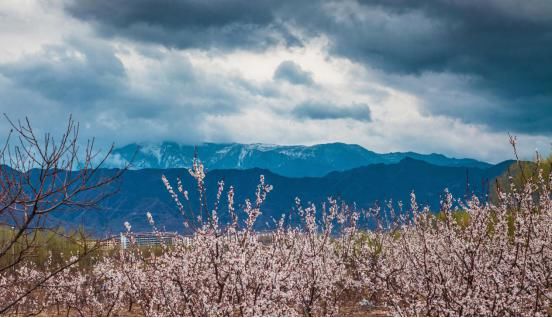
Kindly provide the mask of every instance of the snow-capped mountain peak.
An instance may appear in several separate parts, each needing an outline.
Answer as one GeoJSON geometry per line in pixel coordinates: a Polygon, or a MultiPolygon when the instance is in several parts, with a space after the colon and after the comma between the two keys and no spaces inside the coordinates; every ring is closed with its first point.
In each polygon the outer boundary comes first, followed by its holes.
{"type": "Polygon", "coordinates": [[[282,175],[295,177],[314,176],[321,176],[333,171],[340,171],[367,165],[381,163],[387,164],[396,163],[407,157],[425,161],[433,164],[445,166],[488,167],[487,163],[471,159],[461,159],[449,158],[439,154],[420,154],[412,152],[379,154],[368,150],[356,144],[334,143],[309,146],[296,145],[250,144],[231,143],[227,144],[205,143],[196,146],[169,142],[153,143],[130,144],[114,150],[109,161],[110,167],[119,167],[125,163],[131,162],[134,169],[151,168],[187,168],[191,166],[196,148],[199,157],[208,169],[239,169],[260,168],[267,169],[282,175]]]}

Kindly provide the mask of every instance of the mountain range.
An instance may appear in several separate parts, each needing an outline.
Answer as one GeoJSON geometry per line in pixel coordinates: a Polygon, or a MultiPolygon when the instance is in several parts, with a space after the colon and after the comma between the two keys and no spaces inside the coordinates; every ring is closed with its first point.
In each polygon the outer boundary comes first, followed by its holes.
{"type": "Polygon", "coordinates": [[[205,143],[194,146],[172,142],[131,144],[113,150],[107,167],[118,168],[132,161],[132,169],[152,168],[157,169],[184,168],[190,168],[195,152],[208,169],[250,169],[255,168],[266,169],[283,176],[294,177],[320,177],[334,171],[343,171],[373,164],[393,164],[398,163],[405,158],[417,159],[437,166],[479,168],[490,168],[492,164],[472,159],[462,159],[450,158],[440,154],[422,154],[410,152],[377,153],[366,149],[356,144],[332,143],[309,146],[289,146],[258,144],[243,144],[233,143],[227,144],[205,143]]]}
{"type": "MultiPolygon", "coordinates": [[[[257,227],[261,229],[273,226],[273,220],[278,218],[283,214],[289,215],[293,210],[295,198],[300,197],[303,203],[313,202],[319,206],[329,197],[333,197],[349,204],[354,204],[361,209],[384,205],[389,200],[405,202],[405,207],[409,206],[410,193],[415,190],[419,205],[426,205],[437,211],[444,188],[448,188],[455,197],[462,198],[474,194],[484,199],[494,178],[502,174],[513,162],[508,161],[486,167],[466,167],[438,165],[407,157],[396,163],[384,164],[373,164],[342,171],[335,171],[320,177],[293,177],[283,176],[265,169],[213,169],[208,172],[205,181],[208,205],[212,207],[217,190],[218,180],[224,180],[227,190],[230,185],[235,188],[235,200],[238,211],[247,198],[255,199],[254,194],[260,175],[264,175],[266,182],[274,186],[265,203],[257,227]]],[[[126,171],[118,182],[109,186],[118,191],[102,203],[102,208],[74,211],[56,211],[53,215],[56,221],[71,225],[81,224],[98,235],[122,232],[124,221],[130,222],[134,231],[145,231],[151,229],[146,217],[146,212],[151,212],[159,229],[183,231],[183,221],[190,221],[181,215],[160,178],[164,174],[176,190],[176,178],[181,178],[183,188],[190,193],[189,207],[184,201],[186,209],[198,211],[197,184],[185,168],[173,168],[171,169],[143,169],[126,171]]],[[[224,221],[228,214],[224,213],[227,203],[226,194],[222,195],[220,218],[224,221]]],[[[100,169],[98,177],[117,173],[118,169],[100,169]]],[[[241,212],[242,220],[245,215],[241,212]]]]}

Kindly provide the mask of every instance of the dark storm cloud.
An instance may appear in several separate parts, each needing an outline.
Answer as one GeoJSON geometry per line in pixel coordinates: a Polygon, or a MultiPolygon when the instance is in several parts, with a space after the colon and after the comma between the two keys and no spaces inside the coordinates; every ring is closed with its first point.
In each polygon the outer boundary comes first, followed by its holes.
{"type": "Polygon", "coordinates": [[[338,119],[351,119],[366,122],[371,122],[371,114],[369,106],[364,104],[341,105],[343,106],[314,102],[306,102],[295,107],[292,112],[293,115],[301,119],[325,120],[338,119]]]}
{"type": "Polygon", "coordinates": [[[127,0],[119,1],[101,0],[79,1],[68,2],[66,10],[75,17],[92,22],[102,35],[126,37],[135,40],[162,44],[168,47],[183,48],[215,48],[232,49],[237,48],[260,49],[279,43],[283,43],[287,45],[300,45],[299,40],[290,33],[288,29],[276,15],[276,10],[279,5],[277,1],[263,0],[250,1],[246,0],[214,0],[210,1],[194,0],[175,1],[171,0],[127,0]]]}
{"type": "Polygon", "coordinates": [[[492,129],[541,134],[552,134],[552,0],[492,0],[488,1],[426,0],[414,1],[404,0],[338,1],[210,1],[101,1],[74,1],[67,6],[67,11],[75,17],[88,21],[103,35],[124,37],[138,41],[158,43],[169,47],[211,49],[263,49],[275,44],[300,45],[309,37],[324,35],[330,40],[330,54],[344,57],[381,71],[381,80],[393,86],[410,92],[422,98],[422,107],[429,113],[459,118],[465,122],[483,124],[492,129]],[[436,74],[449,74],[458,78],[449,87],[424,80],[436,74]],[[293,37],[293,30],[299,30],[304,38],[293,37]],[[405,77],[419,78],[419,84],[405,79],[405,77]],[[460,99],[453,97],[456,92],[466,98],[460,99]]]}
{"type": "Polygon", "coordinates": [[[360,61],[367,61],[372,65],[393,73],[418,74],[430,71],[437,72],[447,71],[459,74],[478,75],[487,78],[513,80],[517,74],[531,81],[524,81],[522,85],[514,85],[506,86],[502,83],[487,83],[497,88],[506,90],[517,96],[525,94],[531,95],[550,90],[552,65],[552,2],[545,0],[513,1],[455,1],[451,0],[429,1],[414,1],[400,0],[378,1],[374,0],[361,2],[357,5],[334,9],[332,14],[330,7],[325,10],[332,18],[323,21],[313,20],[310,26],[322,28],[332,36],[334,51],[360,61]]]}
{"type": "Polygon", "coordinates": [[[293,84],[302,85],[310,85],[314,84],[312,77],[312,73],[304,70],[297,64],[292,61],[282,61],[277,68],[273,76],[274,80],[284,80],[289,82],[293,84]]]}
{"type": "MultiPolygon", "coordinates": [[[[400,84],[404,88],[425,99],[424,107],[432,113],[458,117],[467,122],[482,123],[494,129],[507,129],[531,133],[552,133],[552,1],[538,1],[408,1],[392,0],[388,1],[367,1],[356,4],[329,6],[325,11],[333,18],[322,20],[309,20],[311,30],[321,29],[332,38],[332,52],[381,70],[389,75],[396,75],[389,83],[398,84],[404,75],[420,77],[434,73],[453,74],[462,79],[470,93],[484,98],[484,102],[443,100],[438,97],[439,92],[427,94],[428,86],[420,90],[400,84]]],[[[448,87],[452,92],[458,88],[448,87]]]]}
{"type": "Polygon", "coordinates": [[[0,64],[0,74],[10,79],[14,84],[39,93],[48,99],[68,104],[77,108],[97,101],[101,99],[111,98],[117,91],[122,89],[126,75],[122,63],[114,56],[112,52],[104,47],[88,43],[84,41],[70,40],[70,47],[59,45],[44,47],[44,54],[27,57],[23,63],[0,64]]]}

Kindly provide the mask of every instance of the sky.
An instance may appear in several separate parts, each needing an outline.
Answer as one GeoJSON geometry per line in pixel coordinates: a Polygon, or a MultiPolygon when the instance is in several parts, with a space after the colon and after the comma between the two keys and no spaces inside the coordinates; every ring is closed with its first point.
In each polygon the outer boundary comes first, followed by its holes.
{"type": "MultiPolygon", "coordinates": [[[[536,150],[547,155],[552,149],[552,1],[540,0],[430,0],[319,1],[223,0],[102,0],[56,1],[2,0],[0,6],[0,111],[13,119],[29,118],[38,132],[59,131],[70,114],[79,122],[83,139],[95,137],[101,147],[138,142],[174,141],[189,144],[205,142],[226,142],[312,145],[331,142],[355,143],[377,152],[412,151],[474,158],[491,162],[512,158],[513,153],[508,141],[508,133],[517,136],[522,157],[531,158],[536,150]]],[[[6,135],[9,129],[7,121],[0,120],[0,133],[6,135]]]]}

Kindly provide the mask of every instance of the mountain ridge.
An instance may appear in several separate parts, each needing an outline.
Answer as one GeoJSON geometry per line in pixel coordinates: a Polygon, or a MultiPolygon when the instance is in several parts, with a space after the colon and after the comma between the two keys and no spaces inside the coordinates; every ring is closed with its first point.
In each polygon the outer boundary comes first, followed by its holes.
{"type": "MultiPolygon", "coordinates": [[[[254,199],[254,193],[261,174],[265,176],[266,182],[274,186],[274,190],[269,194],[262,210],[258,225],[261,229],[269,227],[273,220],[292,212],[296,196],[301,198],[304,203],[312,202],[318,205],[332,197],[350,204],[355,204],[363,210],[378,204],[383,207],[386,200],[408,202],[410,194],[414,189],[420,205],[427,205],[434,210],[438,209],[443,190],[447,187],[458,199],[474,194],[484,199],[494,178],[503,173],[513,161],[506,161],[487,168],[475,168],[436,166],[416,159],[406,158],[395,164],[374,164],[343,171],[332,172],[322,177],[288,177],[279,175],[269,170],[260,168],[244,169],[213,169],[208,172],[205,179],[209,207],[214,201],[219,180],[224,180],[226,188],[234,186],[236,207],[242,218],[244,214],[240,209],[246,198],[254,199]]],[[[127,221],[132,224],[133,230],[142,231],[151,229],[144,214],[150,211],[154,217],[157,226],[161,229],[182,231],[184,220],[164,186],[160,176],[165,175],[174,187],[177,178],[181,178],[183,189],[190,192],[190,203],[195,211],[198,207],[196,187],[197,183],[183,167],[169,169],[146,169],[125,171],[119,185],[110,185],[119,190],[115,195],[108,198],[102,205],[105,209],[90,209],[79,212],[55,212],[56,219],[70,225],[85,224],[87,228],[93,229],[100,234],[113,233],[123,230],[122,224],[127,221]]],[[[116,169],[102,169],[99,175],[117,173],[116,169]]],[[[223,194],[220,206],[224,207],[228,204],[223,194]]],[[[220,216],[223,222],[227,213],[221,212],[220,216]]]]}
{"type": "Polygon", "coordinates": [[[371,164],[384,163],[397,163],[404,158],[409,157],[440,166],[488,168],[491,164],[473,159],[465,158],[450,158],[438,153],[424,154],[409,152],[376,153],[356,144],[336,143],[319,144],[310,146],[296,145],[247,144],[233,143],[203,143],[195,146],[173,142],[164,142],[160,143],[133,143],[114,149],[106,166],[117,168],[132,161],[132,169],[156,168],[161,169],[190,167],[196,151],[202,162],[211,169],[236,169],[264,168],[281,175],[292,177],[315,176],[323,176],[334,171],[342,171],[371,164]]]}

